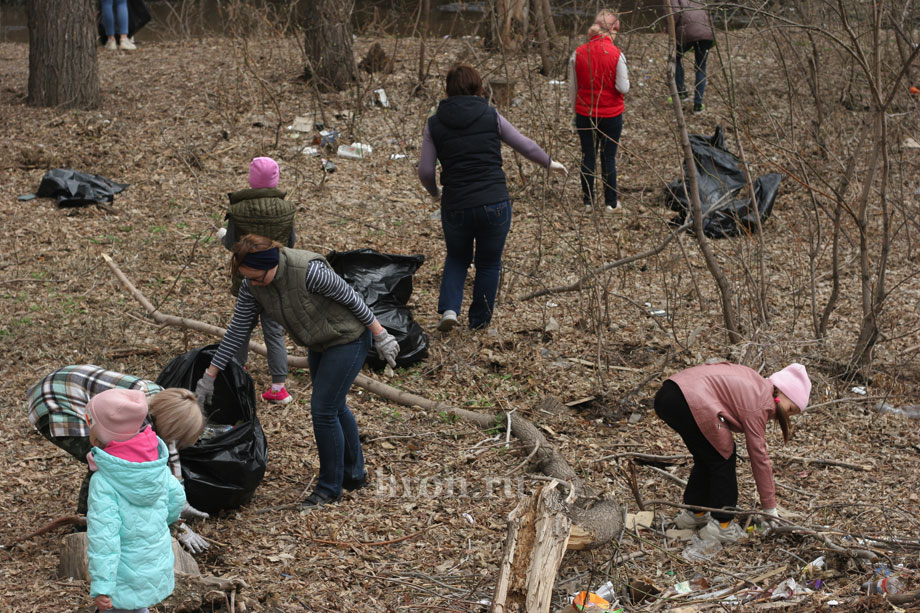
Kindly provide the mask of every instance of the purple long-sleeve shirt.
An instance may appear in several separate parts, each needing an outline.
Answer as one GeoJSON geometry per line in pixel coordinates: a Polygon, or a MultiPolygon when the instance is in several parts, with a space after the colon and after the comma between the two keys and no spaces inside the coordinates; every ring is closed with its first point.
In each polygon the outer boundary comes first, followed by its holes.
{"type": "MultiPolygon", "coordinates": [[[[523,135],[498,112],[498,129],[501,140],[517,152],[533,162],[543,167],[549,167],[552,160],[549,155],[531,139],[523,135]]],[[[439,191],[436,178],[436,169],[437,151],[426,122],[418,169],[418,177],[424,188],[433,196],[438,195],[439,191]]]]}

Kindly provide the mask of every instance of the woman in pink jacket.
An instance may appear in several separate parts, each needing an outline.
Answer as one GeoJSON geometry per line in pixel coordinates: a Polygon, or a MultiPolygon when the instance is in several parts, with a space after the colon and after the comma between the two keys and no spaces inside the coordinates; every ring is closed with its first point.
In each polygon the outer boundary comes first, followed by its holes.
{"type": "MultiPolygon", "coordinates": [[[[773,418],[779,423],[785,443],[789,438],[791,430],[790,417],[800,413],[807,407],[811,384],[804,366],[794,363],[766,378],[746,366],[727,363],[697,365],[677,373],[664,382],[654,399],[655,413],[680,435],[693,457],[694,463],[683,496],[684,504],[715,508],[735,507],[738,500],[735,445],[732,432],[744,433],[753,473],[763,512],[778,518],[771,461],[766,450],[765,433],[768,422],[773,418]]],[[[676,517],[675,524],[680,528],[702,528],[700,537],[732,543],[744,536],[744,532],[728,513],[695,513],[685,510],[676,517]]]]}

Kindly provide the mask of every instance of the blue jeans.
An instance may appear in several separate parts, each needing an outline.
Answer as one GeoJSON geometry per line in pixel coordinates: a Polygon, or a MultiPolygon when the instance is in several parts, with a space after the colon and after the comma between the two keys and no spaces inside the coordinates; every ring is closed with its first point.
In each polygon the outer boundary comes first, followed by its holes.
{"type": "Polygon", "coordinates": [[[451,211],[442,211],[442,224],[446,247],[446,256],[440,290],[438,309],[439,314],[449,309],[460,314],[467,272],[471,263],[475,263],[476,270],[473,288],[473,296],[469,311],[469,328],[474,329],[487,327],[491,321],[500,278],[503,248],[511,226],[512,208],[510,200],[499,203],[451,211]]]}
{"type": "Polygon", "coordinates": [[[596,151],[600,150],[604,188],[604,201],[606,206],[616,208],[618,199],[616,161],[616,155],[622,130],[622,114],[614,117],[592,117],[576,114],[575,124],[580,140],[582,155],[581,171],[580,175],[584,204],[591,205],[596,204],[594,183],[596,172],[596,151]]]}
{"type": "Polygon", "coordinates": [[[703,100],[706,84],[706,65],[709,51],[713,43],[710,39],[684,44],[677,44],[676,53],[675,79],[677,90],[683,96],[687,94],[684,86],[685,76],[682,60],[684,54],[692,49],[694,53],[695,81],[694,98],[694,108],[702,108],[703,100]]]}
{"type": "Polygon", "coordinates": [[[346,404],[346,396],[364,363],[371,344],[371,333],[367,330],[361,337],[349,343],[332,347],[322,352],[310,350],[307,354],[312,385],[311,412],[314,434],[320,462],[319,474],[315,490],[334,499],[341,496],[344,479],[359,481],[365,478],[364,462],[356,420],[346,404]]]}
{"type": "Polygon", "coordinates": [[[115,18],[117,14],[118,32],[119,35],[128,33],[128,15],[127,0],[100,0],[102,21],[107,36],[115,36],[116,32],[115,18]]]}

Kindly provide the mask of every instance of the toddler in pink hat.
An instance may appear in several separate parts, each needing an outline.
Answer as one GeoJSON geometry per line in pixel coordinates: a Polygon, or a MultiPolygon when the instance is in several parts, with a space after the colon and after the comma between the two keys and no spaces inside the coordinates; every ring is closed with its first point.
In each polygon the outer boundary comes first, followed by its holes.
{"type": "MultiPolygon", "coordinates": [[[[91,443],[110,455],[134,462],[146,462],[158,459],[157,442],[156,434],[145,424],[148,411],[147,401],[145,393],[139,390],[116,388],[96,394],[89,402],[86,409],[86,420],[90,428],[89,435],[91,443]]],[[[95,465],[93,451],[89,451],[87,459],[92,469],[95,465]]]]}
{"type": "Polygon", "coordinates": [[[256,157],[251,161],[249,175],[249,184],[252,189],[276,188],[279,181],[279,166],[272,158],[266,157],[256,157]]]}

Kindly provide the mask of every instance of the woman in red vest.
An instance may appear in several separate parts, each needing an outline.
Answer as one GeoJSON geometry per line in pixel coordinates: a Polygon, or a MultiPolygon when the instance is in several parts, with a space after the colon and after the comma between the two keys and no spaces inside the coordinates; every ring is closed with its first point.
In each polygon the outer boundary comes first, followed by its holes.
{"type": "Polygon", "coordinates": [[[607,8],[597,13],[594,24],[588,30],[589,41],[576,49],[570,61],[569,72],[570,96],[575,115],[575,126],[579,135],[582,153],[581,182],[585,207],[589,210],[595,204],[594,181],[596,162],[596,151],[600,150],[606,210],[612,211],[620,208],[621,204],[618,198],[616,165],[615,158],[622,129],[623,97],[629,90],[629,80],[624,56],[613,42],[619,27],[619,22],[615,13],[607,8]]]}

